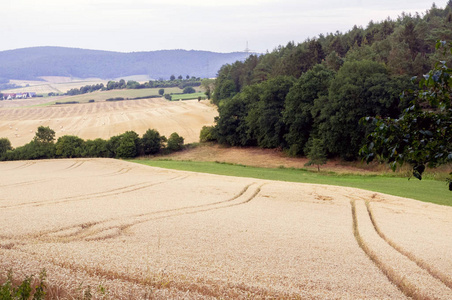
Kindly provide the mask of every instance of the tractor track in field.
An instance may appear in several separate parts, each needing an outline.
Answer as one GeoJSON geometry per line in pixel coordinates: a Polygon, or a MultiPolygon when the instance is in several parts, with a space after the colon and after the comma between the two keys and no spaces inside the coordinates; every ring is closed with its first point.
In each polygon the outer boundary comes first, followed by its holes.
{"type": "Polygon", "coordinates": [[[161,219],[165,219],[184,215],[195,214],[214,210],[223,209],[248,203],[256,197],[260,191],[262,186],[255,183],[245,186],[237,195],[228,199],[216,202],[199,205],[189,206],[134,215],[131,215],[119,218],[113,218],[97,222],[87,223],[70,226],[46,232],[42,232],[36,235],[32,237],[42,241],[53,242],[71,242],[77,240],[84,240],[88,241],[101,240],[117,237],[133,226],[147,222],[161,219]],[[120,221],[124,219],[131,221],[120,221]],[[110,225],[107,223],[115,223],[110,225]]]}
{"type": "Polygon", "coordinates": [[[451,279],[447,276],[435,270],[426,263],[387,238],[380,230],[370,207],[369,201],[355,197],[349,197],[352,212],[353,226],[353,233],[358,244],[363,251],[388,279],[392,283],[406,296],[413,299],[452,299],[451,279]],[[437,294],[447,295],[447,298],[439,298],[437,294]]]}
{"type": "Polygon", "coordinates": [[[188,176],[176,176],[164,181],[154,182],[150,183],[144,182],[136,184],[129,185],[105,191],[93,193],[82,195],[71,196],[53,200],[28,202],[14,205],[10,205],[0,206],[0,209],[12,209],[26,207],[37,207],[47,205],[52,205],[71,202],[85,201],[97,198],[101,198],[111,196],[115,196],[129,193],[148,188],[156,185],[163,184],[167,182],[177,180],[182,180],[188,176]]]}
{"type": "MultiPolygon", "coordinates": [[[[120,218],[114,218],[98,222],[80,224],[50,231],[42,232],[33,236],[22,236],[0,247],[0,251],[19,251],[31,257],[38,257],[38,254],[21,247],[21,239],[34,239],[36,243],[72,242],[77,240],[98,241],[117,237],[132,227],[146,222],[186,215],[202,213],[213,210],[224,209],[249,203],[259,194],[263,185],[255,182],[247,185],[235,195],[225,200],[205,204],[188,206],[177,208],[134,215],[120,218]],[[131,221],[118,224],[114,226],[108,226],[108,222],[114,222],[123,219],[131,221]],[[98,226],[105,226],[102,228],[95,228],[98,226]]],[[[104,269],[100,266],[88,266],[80,265],[74,262],[58,261],[50,258],[47,263],[75,272],[83,272],[89,276],[100,277],[110,280],[119,280],[145,286],[149,286],[158,289],[174,289],[185,292],[189,290],[200,295],[210,297],[220,297],[226,292],[239,297],[243,295],[253,295],[258,298],[273,299],[302,299],[299,295],[241,284],[227,284],[220,289],[217,288],[218,283],[208,279],[199,278],[195,281],[191,281],[177,275],[167,273],[163,274],[154,274],[154,277],[149,278],[135,277],[127,273],[104,269]]]]}
{"type": "Polygon", "coordinates": [[[390,239],[382,232],[377,223],[371,207],[369,201],[365,202],[369,217],[375,230],[382,239],[389,245],[394,249],[415,263],[419,267],[427,271],[430,275],[439,280],[450,289],[452,290],[452,279],[446,275],[439,271],[429,264],[409,251],[405,249],[390,239]]]}

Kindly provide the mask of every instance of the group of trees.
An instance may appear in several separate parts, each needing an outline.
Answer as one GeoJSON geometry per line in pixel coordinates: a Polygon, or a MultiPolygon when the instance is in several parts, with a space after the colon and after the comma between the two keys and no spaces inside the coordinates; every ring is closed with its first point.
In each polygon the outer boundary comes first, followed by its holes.
{"type": "Polygon", "coordinates": [[[88,93],[100,90],[105,91],[105,90],[122,89],[133,89],[156,88],[161,88],[178,87],[182,89],[189,87],[195,87],[201,85],[201,79],[199,78],[192,77],[185,79],[163,80],[157,80],[155,81],[151,80],[147,82],[141,83],[132,80],[126,81],[122,79],[118,81],[108,81],[107,85],[102,84],[88,85],[78,88],[74,88],[69,90],[65,95],[76,95],[88,93]]]}
{"type": "MultiPolygon", "coordinates": [[[[402,164],[407,163],[413,166],[413,176],[421,180],[426,166],[433,167],[452,162],[452,69],[448,68],[445,61],[439,61],[430,72],[423,76],[419,83],[420,90],[408,91],[413,97],[408,106],[398,118],[369,117],[363,120],[363,123],[372,124],[375,129],[369,136],[369,142],[361,148],[361,153],[369,162],[377,158],[389,161],[393,169],[402,164]]],[[[452,43],[437,42],[436,47],[442,50],[443,54],[447,53],[452,54],[452,43]]],[[[452,177],[449,181],[449,190],[452,190],[452,177]]]]}
{"type": "Polygon", "coordinates": [[[148,129],[141,138],[135,131],[128,131],[122,134],[112,137],[108,140],[98,138],[94,140],[84,140],[76,136],[68,135],[60,137],[55,143],[55,131],[47,127],[40,126],[37,131],[32,141],[23,146],[13,149],[9,140],[5,138],[0,138],[0,160],[24,160],[35,159],[58,158],[95,157],[126,158],[132,158],[141,155],[151,155],[159,153],[163,151],[167,153],[182,150],[184,143],[184,139],[176,133],[172,133],[168,139],[164,136],[161,136],[155,129],[148,129]]]}
{"type": "MultiPolygon", "coordinates": [[[[197,78],[193,76],[191,77],[188,75],[187,74],[185,78],[186,80],[190,80],[190,79],[195,81],[199,81],[200,79],[201,78],[197,78]]],[[[170,78],[171,81],[177,80],[176,79],[175,75],[171,75],[170,78]]],[[[183,76],[181,75],[180,75],[176,78],[179,80],[183,80],[183,76]]]]}
{"type": "Polygon", "coordinates": [[[187,79],[179,78],[181,79],[165,80],[162,79],[158,80],[151,80],[147,82],[141,83],[136,81],[130,80],[126,82],[122,79],[118,82],[114,81],[110,81],[107,83],[106,90],[119,89],[132,89],[155,88],[161,88],[178,87],[182,89],[186,87],[193,87],[201,85],[201,79],[199,78],[192,77],[187,79]]]}
{"type": "Polygon", "coordinates": [[[423,16],[402,14],[397,20],[387,19],[380,23],[372,22],[364,29],[356,26],[348,32],[323,35],[296,45],[292,42],[262,56],[252,55],[246,60],[223,66],[219,72],[213,88],[212,102],[218,105],[219,115],[213,128],[206,128],[204,134],[223,144],[287,149],[292,155],[308,154],[311,148],[322,146],[327,155],[350,160],[359,158],[359,149],[368,142],[366,138],[375,128],[375,124],[359,122],[364,117],[396,118],[407,108],[415,95],[411,94],[403,99],[399,97],[402,91],[416,87],[409,78],[427,73],[433,61],[442,60],[450,63],[451,57],[435,52],[434,40],[452,40],[452,0],[442,10],[434,5],[423,16]]]}
{"type": "Polygon", "coordinates": [[[304,73],[297,79],[292,76],[280,75],[259,83],[244,87],[240,93],[221,103],[219,113],[213,133],[219,143],[237,146],[257,146],[265,148],[276,148],[287,149],[291,155],[303,155],[308,153],[313,140],[320,140],[329,156],[338,156],[347,160],[357,159],[359,150],[373,127],[359,126],[359,119],[369,116],[397,117],[405,104],[399,100],[399,92],[411,86],[408,76],[391,76],[386,68],[379,63],[367,60],[360,61],[346,61],[337,73],[324,64],[318,64],[304,73]]]}
{"type": "Polygon", "coordinates": [[[105,90],[105,87],[103,83],[99,83],[101,84],[89,85],[87,85],[80,88],[74,88],[69,90],[66,94],[69,95],[76,95],[88,93],[100,90],[105,90]]]}

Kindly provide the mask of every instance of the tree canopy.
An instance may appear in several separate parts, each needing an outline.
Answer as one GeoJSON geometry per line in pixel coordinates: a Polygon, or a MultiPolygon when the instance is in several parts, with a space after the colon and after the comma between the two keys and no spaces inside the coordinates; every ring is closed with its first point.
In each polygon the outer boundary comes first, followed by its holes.
{"type": "MultiPolygon", "coordinates": [[[[389,161],[393,169],[405,163],[409,163],[413,168],[413,176],[421,180],[426,166],[433,167],[452,162],[452,69],[446,66],[446,61],[442,60],[436,63],[435,67],[419,80],[419,90],[407,92],[415,97],[409,103],[409,105],[398,118],[369,117],[365,119],[365,123],[371,123],[375,129],[369,136],[369,143],[361,149],[361,153],[365,156],[366,160],[370,161],[378,157],[389,161]]],[[[437,49],[442,49],[441,54],[452,53],[452,44],[441,41],[436,44],[437,49]]],[[[449,178],[449,189],[452,190],[452,182],[449,178]]]]}
{"type": "MultiPolygon", "coordinates": [[[[359,149],[367,143],[366,136],[375,130],[376,123],[360,123],[360,119],[368,116],[372,118],[398,118],[403,111],[411,107],[412,94],[400,99],[401,92],[417,87],[409,78],[427,73],[433,61],[443,60],[445,65],[452,61],[451,55],[440,58],[433,46],[435,40],[452,40],[452,6],[449,2],[443,10],[434,6],[424,14],[403,14],[394,20],[388,19],[381,22],[370,22],[366,28],[355,26],[346,33],[337,32],[319,36],[298,44],[291,42],[263,55],[251,55],[245,60],[222,66],[210,91],[213,103],[217,105],[219,113],[215,127],[210,130],[210,138],[216,138],[219,143],[237,146],[254,146],[283,149],[292,155],[306,155],[313,139],[319,139],[328,157],[340,157],[347,160],[359,159],[359,149]]],[[[422,130],[428,135],[430,131],[422,130]]]]}

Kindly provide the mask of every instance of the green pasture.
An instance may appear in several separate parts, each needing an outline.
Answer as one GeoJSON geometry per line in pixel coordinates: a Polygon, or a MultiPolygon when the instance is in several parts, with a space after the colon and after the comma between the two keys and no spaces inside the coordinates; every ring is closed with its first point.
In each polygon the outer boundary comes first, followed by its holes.
{"type": "MultiPolygon", "coordinates": [[[[172,102],[173,101],[183,100],[198,99],[199,96],[200,97],[205,100],[206,96],[203,92],[198,92],[196,93],[187,94],[183,94],[171,95],[172,102]]],[[[166,91],[165,92],[166,94],[166,91]]]]}
{"type": "Polygon", "coordinates": [[[148,160],[141,159],[130,161],[155,167],[222,175],[241,177],[246,177],[271,180],[318,184],[323,184],[357,188],[399,196],[442,205],[452,206],[452,192],[448,190],[447,182],[425,179],[421,181],[414,178],[410,180],[407,178],[393,177],[381,175],[354,175],[318,172],[308,171],[303,169],[281,168],[262,168],[211,162],[180,161],[164,160],[148,160]]]}

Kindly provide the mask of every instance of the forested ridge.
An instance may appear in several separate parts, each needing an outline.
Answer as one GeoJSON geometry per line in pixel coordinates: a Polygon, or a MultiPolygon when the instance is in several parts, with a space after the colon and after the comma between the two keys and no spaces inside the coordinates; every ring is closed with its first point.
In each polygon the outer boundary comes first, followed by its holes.
{"type": "Polygon", "coordinates": [[[224,64],[244,59],[249,55],[245,52],[220,53],[190,50],[167,50],[127,53],[59,47],[33,47],[6,51],[0,51],[0,83],[6,83],[11,79],[37,80],[41,76],[61,76],[81,78],[95,78],[112,79],[135,75],[146,75],[154,79],[169,79],[171,75],[176,75],[202,77],[214,77],[218,69],[224,64]]]}
{"type": "Polygon", "coordinates": [[[299,44],[291,42],[263,55],[251,55],[247,60],[225,65],[218,72],[212,100],[218,106],[219,112],[215,127],[203,129],[202,135],[223,144],[238,146],[254,146],[285,149],[292,155],[302,155],[307,153],[314,139],[321,144],[328,155],[350,160],[358,158],[359,149],[366,143],[366,137],[375,127],[370,122],[366,125],[360,121],[363,117],[372,116],[397,118],[410,102],[410,95],[401,100],[400,96],[403,91],[417,88],[416,79],[412,80],[413,76],[420,78],[429,71],[437,61],[451,62],[451,55],[435,50],[436,40],[452,41],[452,0],[443,8],[439,8],[434,3],[431,8],[422,14],[403,14],[395,20],[387,19],[380,22],[371,21],[364,29],[356,26],[346,33],[338,32],[319,36],[299,44]]]}

